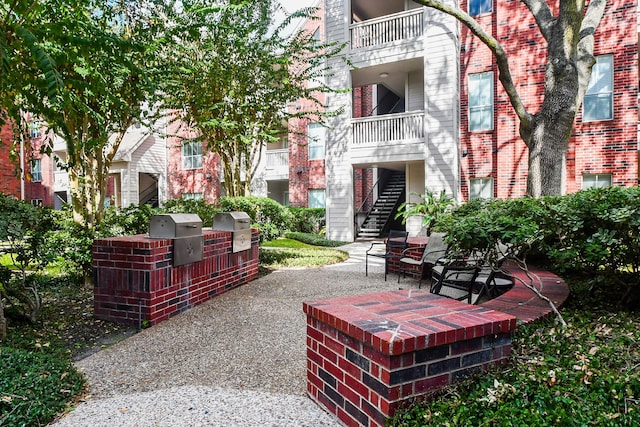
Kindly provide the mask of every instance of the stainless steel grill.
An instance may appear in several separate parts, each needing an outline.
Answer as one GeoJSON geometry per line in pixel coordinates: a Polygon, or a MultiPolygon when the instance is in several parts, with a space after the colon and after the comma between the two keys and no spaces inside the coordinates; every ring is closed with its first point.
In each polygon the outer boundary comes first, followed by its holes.
{"type": "Polygon", "coordinates": [[[239,211],[233,212],[222,212],[215,215],[213,220],[212,229],[220,231],[232,231],[232,252],[235,253],[241,251],[247,250],[251,248],[251,235],[250,218],[247,213],[239,211]]]}
{"type": "Polygon", "coordinates": [[[169,238],[174,240],[173,266],[179,266],[203,260],[204,238],[202,232],[202,222],[198,215],[194,214],[163,214],[152,217],[149,228],[149,238],[169,238]]]}

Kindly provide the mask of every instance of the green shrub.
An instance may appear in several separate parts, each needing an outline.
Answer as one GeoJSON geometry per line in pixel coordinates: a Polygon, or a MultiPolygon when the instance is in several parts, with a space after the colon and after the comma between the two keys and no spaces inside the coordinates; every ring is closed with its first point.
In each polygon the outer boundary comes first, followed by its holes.
{"type": "Polygon", "coordinates": [[[71,362],[67,358],[44,352],[48,343],[43,343],[40,350],[28,350],[0,347],[0,360],[2,360],[2,375],[0,375],[0,425],[26,426],[46,425],[65,409],[69,400],[80,393],[85,386],[82,375],[76,371],[71,362]]]}
{"type": "Polygon", "coordinates": [[[235,211],[241,211],[245,212],[249,215],[252,225],[260,230],[260,241],[265,241],[272,240],[280,236],[286,231],[290,229],[293,219],[293,215],[288,209],[272,199],[264,197],[247,196],[245,197],[223,197],[218,200],[217,207],[221,210],[226,212],[235,211]]]}
{"type": "Polygon", "coordinates": [[[166,201],[159,210],[159,213],[190,213],[197,214],[202,221],[204,227],[211,227],[214,216],[221,210],[210,204],[203,199],[188,199],[180,198],[166,201]]]}
{"type": "Polygon", "coordinates": [[[623,289],[621,303],[631,306],[640,303],[635,296],[640,285],[640,188],[613,187],[581,191],[570,195],[537,199],[523,198],[519,199],[472,201],[455,209],[451,213],[441,217],[436,226],[447,233],[453,248],[462,252],[493,247],[498,242],[512,244],[512,254],[548,263],[551,269],[560,273],[578,272],[591,276],[595,286],[616,286],[623,289]]]}
{"type": "Polygon", "coordinates": [[[134,205],[124,208],[109,207],[105,212],[104,216],[100,225],[99,235],[102,237],[107,237],[128,235],[143,234],[148,232],[149,228],[149,224],[152,217],[161,211],[153,208],[149,205],[143,204],[141,205],[134,205]]]}
{"type": "Polygon", "coordinates": [[[312,233],[319,234],[324,227],[326,222],[326,209],[322,208],[313,208],[287,207],[293,216],[291,231],[303,233],[312,233]]]}
{"type": "Polygon", "coordinates": [[[346,242],[337,241],[329,240],[323,237],[319,236],[315,234],[307,233],[292,232],[288,232],[284,234],[286,238],[297,240],[301,242],[316,246],[337,247],[346,244],[346,242]]]}

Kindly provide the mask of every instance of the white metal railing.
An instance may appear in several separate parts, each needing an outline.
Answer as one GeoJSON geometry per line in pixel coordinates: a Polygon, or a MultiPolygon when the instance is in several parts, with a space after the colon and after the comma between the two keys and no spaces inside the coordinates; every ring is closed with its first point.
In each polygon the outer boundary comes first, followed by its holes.
{"type": "Polygon", "coordinates": [[[69,182],[68,173],[65,171],[57,171],[55,172],[54,173],[54,191],[61,191],[68,190],[69,186],[69,182]]]}
{"type": "Polygon", "coordinates": [[[401,40],[422,36],[423,32],[424,14],[423,9],[413,9],[415,10],[405,11],[390,15],[353,24],[350,27],[350,31],[351,49],[356,49],[370,47],[401,40]]]}
{"type": "Polygon", "coordinates": [[[424,111],[411,112],[352,119],[353,145],[359,145],[382,142],[419,140],[424,139],[424,111]]]}
{"type": "Polygon", "coordinates": [[[268,169],[277,169],[288,168],[289,164],[289,160],[288,149],[278,149],[276,150],[266,150],[266,160],[268,169]]]}

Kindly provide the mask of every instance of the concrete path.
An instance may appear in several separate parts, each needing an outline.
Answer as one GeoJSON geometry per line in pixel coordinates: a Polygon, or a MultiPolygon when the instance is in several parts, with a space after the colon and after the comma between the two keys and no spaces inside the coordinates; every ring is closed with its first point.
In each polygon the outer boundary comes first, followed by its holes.
{"type": "MultiPolygon", "coordinates": [[[[365,252],[371,243],[361,242],[341,247],[350,253],[349,261],[317,269],[280,270],[219,296],[197,307],[77,362],[77,366],[88,378],[91,396],[71,413],[54,424],[58,426],[279,426],[338,426],[337,419],[326,413],[306,397],[306,319],[302,309],[303,301],[397,289],[397,276],[391,275],[385,283],[383,260],[375,258],[369,262],[369,276],[365,277],[365,252]]],[[[417,287],[417,282],[404,278],[402,287],[417,287]]]]}

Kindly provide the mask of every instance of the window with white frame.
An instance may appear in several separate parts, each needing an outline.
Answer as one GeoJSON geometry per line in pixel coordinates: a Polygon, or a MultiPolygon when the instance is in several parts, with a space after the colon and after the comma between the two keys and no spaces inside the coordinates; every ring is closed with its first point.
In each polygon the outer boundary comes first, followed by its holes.
{"type": "Polygon", "coordinates": [[[35,159],[31,160],[31,181],[34,182],[41,182],[42,180],[42,170],[41,159],[35,159]]]}
{"type": "Polygon", "coordinates": [[[283,205],[286,206],[290,206],[289,195],[290,194],[289,191],[285,191],[284,193],[283,191],[283,205]]]}
{"type": "Polygon", "coordinates": [[[582,181],[582,189],[597,188],[604,188],[612,186],[612,178],[611,174],[583,174],[582,181]]]}
{"type": "Polygon", "coordinates": [[[309,191],[308,198],[308,208],[326,208],[325,189],[314,189],[309,191]]]}
{"type": "Polygon", "coordinates": [[[485,177],[483,178],[471,178],[469,185],[469,199],[487,198],[491,198],[494,196],[494,192],[493,177],[485,177]]]}
{"type": "Polygon", "coordinates": [[[325,159],[325,130],[323,126],[317,123],[313,123],[308,125],[308,156],[309,160],[320,159],[325,159]]]}
{"type": "Polygon", "coordinates": [[[493,130],[493,117],[494,105],[493,88],[494,84],[493,79],[493,72],[486,72],[482,73],[470,74],[468,79],[469,103],[469,131],[493,130]]]}
{"type": "Polygon", "coordinates": [[[596,62],[593,67],[590,79],[584,99],[583,104],[583,122],[609,120],[613,118],[613,55],[602,55],[596,57],[596,62]]]}
{"type": "Polygon", "coordinates": [[[492,0],[468,0],[468,11],[469,15],[474,16],[485,13],[492,12],[492,0]]]}
{"type": "Polygon", "coordinates": [[[37,120],[31,120],[29,124],[29,137],[32,138],[39,138],[41,135],[42,129],[41,123],[37,120]]]}
{"type": "Polygon", "coordinates": [[[185,141],[182,145],[182,163],[183,169],[194,169],[201,168],[202,166],[203,155],[202,150],[202,143],[199,141],[185,141]]]}

